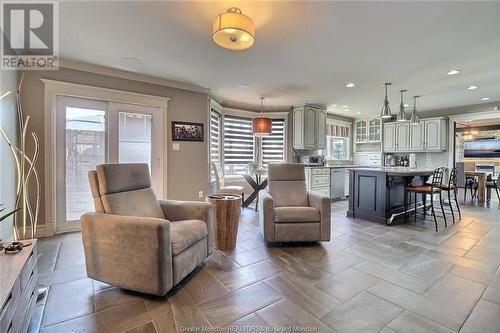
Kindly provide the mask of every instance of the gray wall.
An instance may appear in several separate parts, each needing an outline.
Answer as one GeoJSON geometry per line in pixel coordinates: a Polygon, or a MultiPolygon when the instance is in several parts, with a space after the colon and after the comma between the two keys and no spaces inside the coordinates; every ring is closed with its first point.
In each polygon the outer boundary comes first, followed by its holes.
{"type": "MultiPolygon", "coordinates": [[[[57,71],[34,71],[28,72],[25,78],[24,91],[22,95],[22,102],[27,114],[32,115],[33,128],[40,138],[41,149],[38,170],[42,179],[42,195],[44,191],[44,145],[45,141],[44,134],[44,86],[40,79],[43,78],[93,86],[166,97],[170,98],[168,106],[167,119],[169,125],[167,129],[168,138],[167,142],[168,148],[167,180],[168,184],[168,198],[183,200],[198,200],[198,192],[203,191],[208,194],[208,161],[207,122],[208,98],[207,94],[141,82],[70,69],[63,68],[57,71]],[[205,142],[180,142],[180,151],[172,151],[170,122],[175,120],[205,123],[205,142]]],[[[42,199],[40,224],[44,224],[45,210],[45,203],[42,199]]]]}
{"type": "MultiPolygon", "coordinates": [[[[17,71],[3,70],[0,73],[0,96],[10,89],[12,93],[0,101],[0,126],[15,144],[17,140],[17,118],[15,98],[15,92],[17,88],[17,71]]],[[[3,137],[0,137],[0,203],[5,203],[6,211],[14,209],[16,189],[16,172],[14,159],[3,137]]],[[[0,223],[0,239],[9,240],[13,237],[12,228],[12,217],[0,223]]]]}

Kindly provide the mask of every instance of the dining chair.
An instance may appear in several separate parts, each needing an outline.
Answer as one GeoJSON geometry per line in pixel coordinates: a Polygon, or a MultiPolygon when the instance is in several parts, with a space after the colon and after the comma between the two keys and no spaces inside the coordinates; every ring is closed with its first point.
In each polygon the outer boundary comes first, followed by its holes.
{"type": "Polygon", "coordinates": [[[446,184],[441,185],[441,190],[446,191],[448,195],[448,202],[450,209],[452,217],[453,223],[455,223],[455,218],[453,208],[452,200],[451,196],[451,192],[453,192],[454,196],[455,208],[456,206],[459,216],[459,220],[461,220],[461,213],[459,205],[457,198],[457,168],[455,167],[450,170],[450,175],[448,181],[448,183],[446,184]]]}
{"type": "Polygon", "coordinates": [[[464,188],[464,205],[466,201],[467,191],[469,188],[471,195],[471,196],[472,201],[477,193],[478,185],[478,184],[474,177],[467,177],[466,175],[465,164],[464,162],[456,162],[456,184],[457,188],[464,188]]]}
{"type": "MultiPolygon", "coordinates": [[[[405,186],[405,209],[404,213],[405,221],[407,221],[408,211],[408,206],[406,198],[407,193],[414,193],[414,206],[415,222],[417,222],[417,194],[427,195],[431,195],[431,211],[435,226],[436,231],[438,231],[437,219],[436,214],[434,207],[434,195],[437,194],[439,195],[439,201],[443,219],[444,219],[445,227],[447,227],[447,223],[443,205],[442,196],[442,189],[441,191],[442,182],[446,168],[440,167],[435,169],[433,173],[432,178],[430,185],[426,184],[419,186],[405,186]]],[[[423,208],[424,214],[427,208],[424,204],[423,208]]]]}
{"type": "Polygon", "coordinates": [[[497,175],[497,176],[496,180],[487,181],[486,185],[488,193],[487,194],[488,197],[490,201],[491,199],[491,189],[495,189],[496,194],[500,204],[500,191],[499,193],[500,185],[500,171],[497,175]]]}
{"type": "Polygon", "coordinates": [[[235,185],[233,186],[226,186],[223,172],[219,166],[214,162],[210,162],[214,173],[216,186],[216,194],[224,194],[241,195],[242,201],[242,205],[243,207],[244,199],[244,187],[235,185]]]}

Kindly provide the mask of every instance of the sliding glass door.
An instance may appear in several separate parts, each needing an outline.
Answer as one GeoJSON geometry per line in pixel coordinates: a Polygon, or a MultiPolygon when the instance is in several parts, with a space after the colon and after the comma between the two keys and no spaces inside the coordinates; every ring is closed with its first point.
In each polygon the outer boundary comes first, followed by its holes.
{"type": "Polygon", "coordinates": [[[88,180],[88,171],[95,169],[96,165],[104,163],[145,163],[149,164],[154,189],[158,196],[162,197],[163,187],[163,174],[162,115],[160,109],[143,106],[64,96],[58,96],[56,102],[56,195],[56,232],[61,232],[80,229],[79,219],[82,214],[95,210],[88,180]]]}

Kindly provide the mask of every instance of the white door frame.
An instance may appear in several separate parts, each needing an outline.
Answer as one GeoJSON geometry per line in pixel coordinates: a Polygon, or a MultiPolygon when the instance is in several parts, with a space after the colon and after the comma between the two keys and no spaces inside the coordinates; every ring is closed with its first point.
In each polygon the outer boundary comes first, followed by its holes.
{"type": "MultiPolygon", "coordinates": [[[[41,79],[44,85],[44,137],[45,141],[44,145],[45,189],[45,219],[44,236],[50,236],[55,234],[56,214],[56,173],[54,172],[56,164],[56,96],[60,95],[113,102],[133,104],[161,108],[163,117],[163,142],[167,143],[167,130],[168,126],[167,117],[168,102],[170,98],[111,89],[45,79],[41,79]]],[[[167,168],[164,167],[163,182],[163,194],[160,198],[167,198],[167,168]]],[[[165,143],[163,151],[163,162],[165,167],[167,164],[167,146],[165,143]]]]}

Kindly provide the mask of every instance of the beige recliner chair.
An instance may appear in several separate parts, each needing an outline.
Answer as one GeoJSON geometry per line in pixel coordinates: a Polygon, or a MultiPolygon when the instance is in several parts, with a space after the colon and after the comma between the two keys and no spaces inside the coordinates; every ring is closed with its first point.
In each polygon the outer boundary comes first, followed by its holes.
{"type": "Polygon", "coordinates": [[[148,164],[106,164],[97,166],[95,171],[88,172],[96,212],[85,214],[81,217],[81,226],[88,277],[125,289],[156,295],[164,295],[185,277],[206,258],[212,253],[212,207],[210,203],[164,200],[158,201],[151,187],[148,164]]]}
{"type": "Polygon", "coordinates": [[[260,191],[259,210],[259,223],[265,241],[272,242],[328,241],[330,240],[330,201],[328,197],[306,191],[305,173],[304,164],[269,164],[268,171],[268,189],[260,191]]]}

